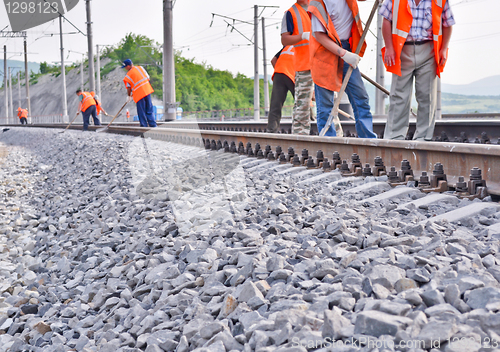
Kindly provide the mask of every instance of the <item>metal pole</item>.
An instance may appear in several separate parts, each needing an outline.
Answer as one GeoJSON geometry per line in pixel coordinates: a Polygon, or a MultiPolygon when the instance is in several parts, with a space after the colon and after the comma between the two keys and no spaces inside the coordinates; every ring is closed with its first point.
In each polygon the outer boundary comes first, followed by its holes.
{"type": "Polygon", "coordinates": [[[264,77],[264,106],[265,116],[268,116],[269,112],[269,85],[267,71],[267,67],[266,46],[265,25],[265,19],[263,16],[262,21],[262,35],[263,55],[264,77]]]}
{"type": "Polygon", "coordinates": [[[18,93],[18,103],[19,105],[17,106],[21,107],[22,106],[21,99],[21,92],[20,75],[20,71],[18,71],[17,74],[18,93]]]}
{"type": "Polygon", "coordinates": [[[89,73],[89,83],[90,87],[89,90],[95,92],[95,76],[94,66],[93,43],[92,25],[91,18],[91,9],[90,4],[91,0],[86,0],[87,24],[88,51],[89,73]]]}
{"type": "Polygon", "coordinates": [[[4,82],[5,102],[5,117],[8,117],[9,113],[8,96],[8,86],[7,67],[7,48],[5,44],[4,47],[4,82]]]}
{"type": "Polygon", "coordinates": [[[14,115],[13,98],[12,80],[11,67],[9,67],[8,70],[9,88],[10,109],[9,113],[9,117],[13,117],[12,118],[16,115],[14,115]]]}
{"type": "MultiPolygon", "coordinates": [[[[376,82],[382,86],[384,86],[385,76],[385,68],[381,51],[384,43],[383,42],[382,28],[383,18],[379,13],[377,19],[377,55],[376,78],[376,82]]],[[[377,115],[385,115],[385,100],[386,96],[383,92],[376,88],[375,113],[377,115]]],[[[380,14],[381,3],[378,10],[380,14]]]]}
{"type": "Polygon", "coordinates": [[[84,88],[84,54],[82,54],[81,69],[81,88],[80,88],[83,92],[84,88]]]}
{"type": "Polygon", "coordinates": [[[61,64],[61,69],[63,94],[62,98],[63,102],[63,122],[69,122],[69,120],[67,108],[67,94],[66,85],[65,68],[64,53],[62,23],[62,15],[59,16],[60,34],[60,42],[61,64]]]}
{"type": "Polygon", "coordinates": [[[173,45],[173,4],[172,0],[164,0],[164,44],[163,49],[164,93],[164,116],[166,121],[172,121],[176,119],[176,110],[175,79],[175,69],[173,45]]]}
{"type": "Polygon", "coordinates": [[[441,78],[439,77],[437,77],[437,105],[436,110],[437,108],[436,115],[436,120],[438,120],[442,119],[442,97],[441,82],[441,78]]]}
{"type": "Polygon", "coordinates": [[[258,53],[258,5],[254,5],[254,67],[255,71],[254,72],[254,120],[260,120],[260,100],[259,73],[258,64],[259,66],[258,53]]]}
{"type": "Polygon", "coordinates": [[[28,120],[32,115],[31,104],[30,100],[29,83],[28,61],[27,52],[27,36],[25,36],[24,39],[24,48],[25,68],[25,79],[26,95],[28,114],[28,120]]]}
{"type": "Polygon", "coordinates": [[[97,94],[99,97],[102,104],[101,86],[100,67],[100,49],[98,44],[96,47],[96,76],[97,82],[96,80],[97,88],[96,86],[97,92],[97,94]]]}

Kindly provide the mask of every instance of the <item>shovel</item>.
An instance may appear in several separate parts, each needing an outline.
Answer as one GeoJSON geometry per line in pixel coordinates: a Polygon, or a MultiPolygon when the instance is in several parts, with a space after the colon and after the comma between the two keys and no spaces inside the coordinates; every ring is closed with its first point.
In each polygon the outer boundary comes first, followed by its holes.
{"type": "Polygon", "coordinates": [[[78,112],[75,116],[75,117],[63,131],[59,132],[60,133],[64,133],[72,124],[76,119],[78,115],[78,112]]]}
{"type": "Polygon", "coordinates": [[[118,116],[128,103],[130,101],[127,101],[120,109],[118,112],[108,124],[106,127],[102,128],[96,130],[96,132],[103,132],[107,130],[112,123],[118,116]]]}
{"type": "MultiPolygon", "coordinates": [[[[340,101],[345,91],[351,75],[353,71],[352,65],[350,66],[344,78],[343,83],[339,92],[333,108],[329,116],[328,120],[326,124],[322,130],[319,135],[324,136],[334,121],[336,132],[338,137],[343,137],[343,131],[338,117],[340,101]]],[[[380,0],[375,0],[371,13],[366,23],[365,28],[361,37],[357,48],[355,53],[358,54],[360,52],[366,36],[369,30],[370,25],[379,5],[380,0]]]]}

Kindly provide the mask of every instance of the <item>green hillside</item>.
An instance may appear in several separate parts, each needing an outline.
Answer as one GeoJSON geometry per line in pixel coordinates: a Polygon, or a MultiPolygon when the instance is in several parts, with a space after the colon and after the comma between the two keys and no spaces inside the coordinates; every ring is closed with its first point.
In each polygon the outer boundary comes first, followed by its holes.
{"type": "MultiPolygon", "coordinates": [[[[196,111],[246,108],[253,107],[253,80],[241,74],[234,76],[231,72],[217,70],[208,65],[195,63],[193,59],[183,58],[180,52],[175,52],[175,65],[176,97],[185,111],[196,111]]],[[[145,67],[151,78],[151,83],[155,91],[154,95],[161,99],[163,94],[162,79],[162,51],[160,45],[152,40],[142,35],[128,34],[120,43],[117,48],[109,49],[104,55],[114,60],[106,65],[100,73],[103,77],[127,58],[131,59],[135,64],[145,67]]],[[[263,84],[261,80],[261,103],[263,100],[263,84]]]]}

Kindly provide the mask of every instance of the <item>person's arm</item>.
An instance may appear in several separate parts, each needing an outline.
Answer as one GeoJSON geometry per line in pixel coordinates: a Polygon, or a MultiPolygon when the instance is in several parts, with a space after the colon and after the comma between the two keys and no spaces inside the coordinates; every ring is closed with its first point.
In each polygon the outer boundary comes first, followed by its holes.
{"type": "Polygon", "coordinates": [[[321,45],[334,54],[341,58],[355,69],[357,66],[361,58],[356,54],[348,51],[344,49],[334,42],[326,33],[322,32],[315,32],[315,38],[321,45]]]}
{"type": "Polygon", "coordinates": [[[448,48],[451,37],[452,31],[452,26],[447,27],[443,26],[442,31],[443,34],[442,39],[442,46],[440,52],[440,56],[441,60],[440,65],[444,64],[447,59],[448,53],[448,48]]]}
{"type": "Polygon", "coordinates": [[[303,40],[309,39],[309,36],[310,32],[304,32],[303,34],[293,35],[287,32],[281,34],[281,42],[283,46],[293,45],[298,43],[302,41],[303,40]]]}
{"type": "Polygon", "coordinates": [[[385,52],[384,63],[388,66],[392,66],[396,64],[396,55],[393,44],[392,33],[392,23],[384,17],[382,27],[382,34],[384,39],[385,45],[385,52]]]}
{"type": "Polygon", "coordinates": [[[271,63],[273,67],[274,68],[277,62],[278,58],[275,56],[274,56],[271,61],[271,63]]]}

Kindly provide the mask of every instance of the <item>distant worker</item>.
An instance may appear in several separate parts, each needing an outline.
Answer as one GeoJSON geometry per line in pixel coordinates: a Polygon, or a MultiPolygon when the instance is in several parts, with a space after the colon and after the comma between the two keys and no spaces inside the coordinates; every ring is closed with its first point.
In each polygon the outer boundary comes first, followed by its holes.
{"type": "Polygon", "coordinates": [[[295,77],[294,54],[294,50],[293,46],[286,46],[276,54],[271,61],[274,68],[274,73],[272,77],[273,83],[268,121],[267,130],[268,133],[277,133],[279,129],[282,115],[282,109],[288,93],[289,91],[294,97],[295,91],[295,77]]]}
{"type": "Polygon", "coordinates": [[[128,109],[126,111],[126,117],[128,123],[130,118],[130,113],[128,109]]]}
{"type": "Polygon", "coordinates": [[[17,115],[20,119],[20,123],[23,124],[27,124],[28,110],[26,109],[22,109],[20,106],[18,109],[18,113],[17,115]]]}
{"type": "Polygon", "coordinates": [[[309,0],[298,0],[285,14],[282,21],[281,38],[281,42],[283,46],[293,45],[295,53],[295,100],[292,118],[292,133],[297,134],[310,135],[310,103],[312,98],[313,86],[311,75],[309,44],[309,40],[311,29],[311,21],[307,9],[309,4],[309,0]]]}
{"type": "Polygon", "coordinates": [[[99,120],[97,116],[96,103],[90,92],[83,92],[80,88],[75,92],[79,97],[80,102],[78,110],[77,115],[82,111],[83,121],[83,131],[88,131],[89,119],[92,114],[94,124],[97,126],[101,125],[99,120]]]}
{"type": "Polygon", "coordinates": [[[89,92],[94,99],[96,103],[96,113],[98,117],[102,111],[104,114],[104,115],[108,116],[107,112],[103,109],[98,95],[96,95],[94,91],[89,92]]]}
{"type": "Polygon", "coordinates": [[[414,140],[432,140],[435,126],[437,99],[437,78],[443,70],[448,57],[448,47],[455,22],[448,0],[435,1],[429,0],[385,0],[380,10],[380,15],[384,18],[382,26],[385,47],[382,51],[387,71],[393,73],[392,78],[389,112],[384,134],[384,139],[394,139],[405,140],[408,130],[413,82],[415,78],[416,99],[418,103],[416,130],[413,137],[414,140]]]}
{"type": "MultiPolygon", "coordinates": [[[[356,0],[318,0],[310,4],[309,11],[312,15],[312,30],[314,34],[311,40],[311,49],[312,53],[311,66],[312,77],[315,84],[315,94],[317,109],[317,125],[319,134],[325,126],[334,105],[334,92],[339,92],[348,69],[352,65],[353,71],[346,88],[346,92],[352,105],[356,122],[355,126],[358,137],[363,138],[376,138],[377,136],[373,131],[373,124],[368,95],[364,86],[360,72],[357,66],[361,58],[351,51],[356,50],[363,32],[358,6],[356,0]]],[[[336,136],[336,128],[330,127],[325,136],[336,136]]],[[[363,55],[367,43],[363,43],[361,54],[363,55]]]]}
{"type": "Polygon", "coordinates": [[[123,68],[125,68],[128,72],[123,80],[127,89],[128,98],[127,102],[133,99],[137,106],[137,111],[140,124],[141,127],[157,127],[153,113],[153,107],[151,95],[154,91],[149,81],[149,76],[145,69],[140,66],[134,66],[131,60],[129,59],[123,61],[123,68]]]}

